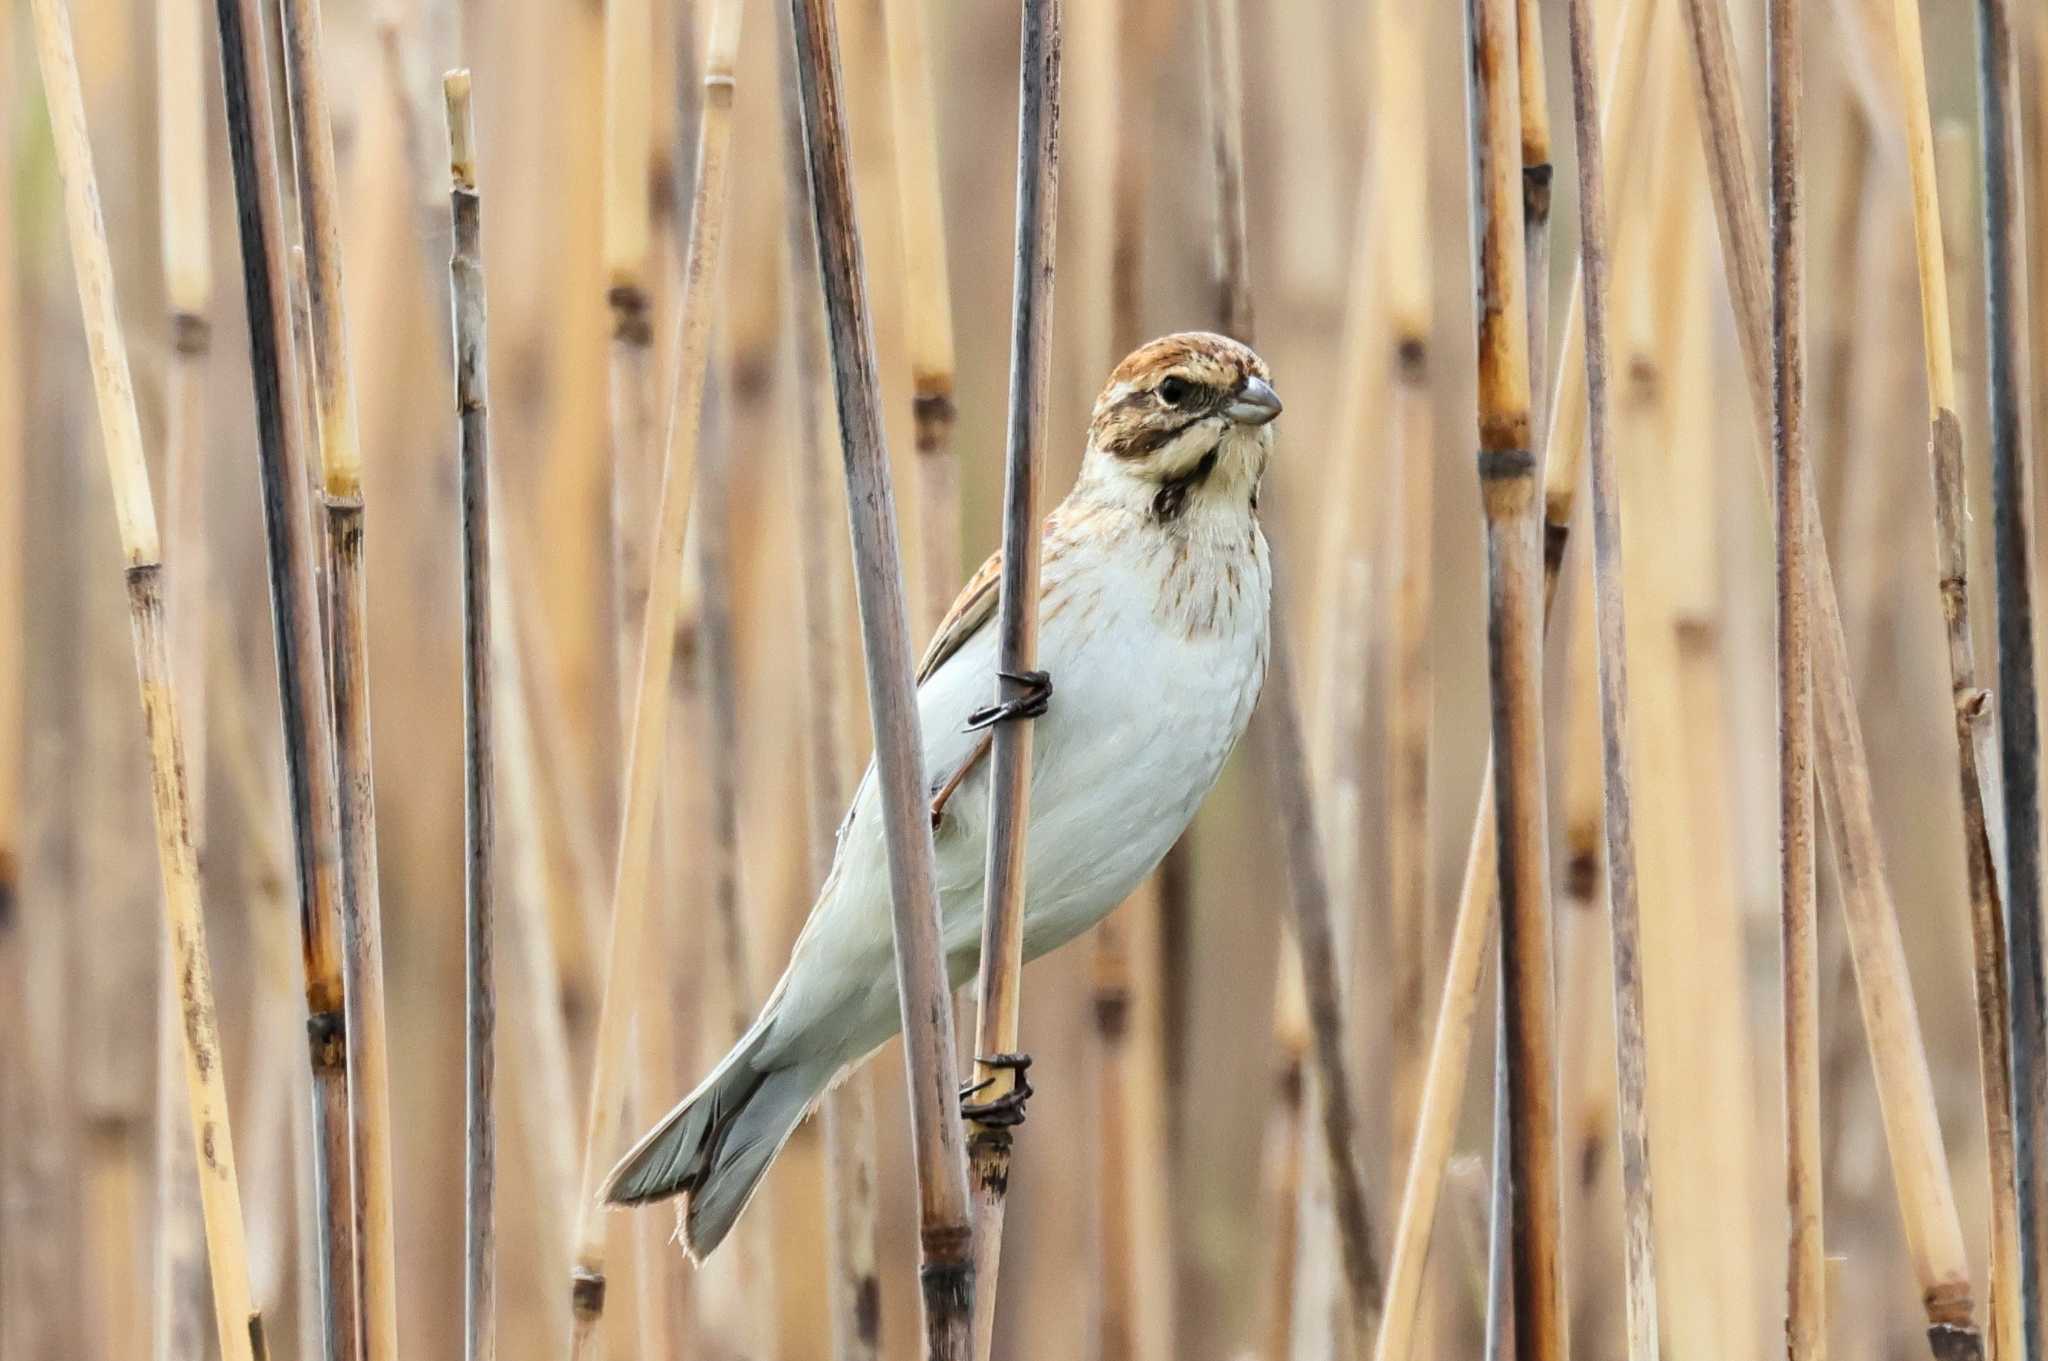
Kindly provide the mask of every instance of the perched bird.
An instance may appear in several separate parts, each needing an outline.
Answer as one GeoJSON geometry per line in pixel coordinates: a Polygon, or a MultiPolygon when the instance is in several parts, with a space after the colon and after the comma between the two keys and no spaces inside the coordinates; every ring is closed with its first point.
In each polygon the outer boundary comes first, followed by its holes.
{"type": "MultiPolygon", "coordinates": [[[[1034,735],[1023,938],[1027,960],[1060,946],[1103,918],[1161,861],[1212,787],[1259,697],[1268,653],[1270,565],[1256,506],[1280,406],[1264,362],[1247,347],[1220,335],[1184,332],[1147,343],[1119,364],[1096,403],[1077,484],[1043,526],[1039,646],[1044,709],[1034,735]]],[[[603,1188],[606,1200],[630,1205],[684,1193],[683,1244],[699,1261],[725,1238],[788,1137],[823,1094],[900,1029],[881,803],[871,765],[840,831],[835,861],[783,974],[754,1023],[708,1077],[623,1157],[603,1188]]],[[[978,969],[988,811],[988,700],[994,695],[999,554],[977,571],[932,638],[917,675],[924,762],[931,795],[943,945],[955,988],[978,969]]]]}

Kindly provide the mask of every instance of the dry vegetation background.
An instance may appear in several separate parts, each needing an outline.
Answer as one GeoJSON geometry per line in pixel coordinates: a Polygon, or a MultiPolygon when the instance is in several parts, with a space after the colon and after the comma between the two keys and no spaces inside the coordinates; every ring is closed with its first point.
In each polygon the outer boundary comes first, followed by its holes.
{"type": "MultiPolygon", "coordinates": [[[[570,1226],[621,750],[602,247],[603,8],[591,0],[327,7],[326,71],[337,145],[343,258],[365,456],[373,713],[391,1051],[401,1338],[408,1356],[452,1356],[459,1345],[462,1223],[462,704],[454,426],[448,395],[445,170],[436,96],[443,67],[474,68],[491,313],[501,566],[538,761],[501,768],[500,1348],[509,1358],[560,1355],[568,1332],[570,1226]],[[535,1048],[538,1009],[559,1008],[569,1042],[566,1072],[535,1048]]],[[[1473,394],[1462,22],[1455,5],[1415,5],[1416,103],[1386,79],[1375,9],[1331,0],[1245,5],[1241,19],[1251,279],[1259,342],[1287,406],[1266,507],[1303,657],[1305,702],[1351,994],[1363,1160],[1382,1245],[1398,1196],[1417,1055],[1428,1038],[1488,733],[1473,394]],[[1434,499],[1404,524],[1389,419],[1396,366],[1389,298],[1428,303],[1434,499]],[[1427,696],[1426,887],[1391,888],[1404,850],[1382,772],[1395,695],[1427,696]],[[1397,545],[1426,526],[1427,670],[1419,686],[1391,667],[1397,545]]],[[[1676,5],[1659,0],[1632,139],[1610,149],[1618,459],[1623,470],[1653,1122],[1665,1338],[1677,1357],[1758,1355],[1777,1344],[1782,1188],[1769,504],[1752,472],[1751,429],[1696,132],[1676,5]]],[[[0,1346],[8,1357],[138,1357],[149,1353],[162,927],[117,549],[25,5],[0,12],[0,1346]]],[[[1024,993],[1033,1118],[1019,1134],[1006,1252],[998,1356],[1180,1358],[1286,1355],[1275,1300],[1291,1298],[1295,1355],[1314,1355],[1340,1302],[1334,1232],[1319,1205],[1312,1123],[1290,1114],[1303,1045],[1284,956],[1282,831],[1258,782],[1235,767],[1197,819],[1183,895],[1120,916],[1135,964],[1129,1195],[1098,1187],[1101,953],[1089,939],[1032,968],[1024,993]],[[1131,1323],[1135,1353],[1103,1347],[1104,1318],[1131,1323]]],[[[785,348],[782,15],[753,4],[738,60],[730,228],[719,285],[693,552],[629,1128],[641,1128],[719,1054],[780,966],[812,893],[802,723],[795,486],[820,477],[832,499],[833,552],[845,553],[836,460],[803,463],[796,415],[807,394],[785,348]],[[746,979],[733,979],[719,945],[717,827],[735,825],[746,979]]],[[[1934,586],[1919,305],[1887,5],[1816,3],[1808,15],[1811,426],[1879,815],[1982,1318],[1987,1182],[1940,604],[1934,586]]],[[[212,205],[212,348],[204,383],[205,713],[188,720],[207,812],[202,865],[257,1294],[275,1356],[305,1355],[314,1266],[307,1250],[303,1018],[242,308],[209,16],[204,198],[212,205]]],[[[1091,401],[1125,349],[1152,333],[1216,325],[1208,84],[1195,7],[1166,0],[1070,0],[1067,17],[1051,463],[1045,487],[1068,485],[1091,401]],[[1114,246],[1136,250],[1135,307],[1113,306],[1114,246]]],[[[916,633],[930,627],[918,582],[953,582],[996,543],[1013,238],[1016,10],[971,2],[927,7],[954,328],[961,535],[933,562],[919,504],[883,10],[877,0],[838,5],[876,333],[916,633]]],[[[1619,1185],[1586,560],[1575,548],[1549,633],[1549,724],[1566,1159],[1567,1280],[1577,1355],[1621,1355],[1619,1185]]],[[[675,1356],[821,1357],[828,1354],[825,1207],[816,1125],[800,1131],[731,1249],[700,1274],[665,1247],[665,1209],[614,1217],[607,1353],[645,1357],[646,1338],[674,1338],[675,1356]]],[[[1922,1355],[1923,1325],[1841,931],[1829,849],[1821,847],[1827,1242],[1834,1332],[1846,1356],[1922,1355]]],[[[156,9],[151,0],[94,0],[74,7],[89,118],[146,437],[163,446],[174,339],[160,260],[156,9]]],[[[1925,19],[1963,388],[1961,413],[1974,490],[1986,484],[1972,6],[1928,0],[1925,19]]],[[[1475,1355],[1483,1295],[1488,1041],[1476,1048],[1430,1261],[1419,1355],[1475,1355]]],[[[657,3],[654,341],[665,410],[700,43],[696,5],[657,3]]],[[[914,1207],[899,1057],[875,1063],[884,1355],[915,1353],[914,1207]]],[[[2048,297],[2048,10],[2019,6],[2035,297],[2048,297]]],[[[1556,130],[1554,313],[1562,319],[1576,238],[1562,5],[1544,4],[1556,130]]],[[[1733,0],[1752,133],[1761,136],[1761,7],[1733,0]]],[[[866,750],[855,636],[844,629],[848,749],[866,750]]]]}

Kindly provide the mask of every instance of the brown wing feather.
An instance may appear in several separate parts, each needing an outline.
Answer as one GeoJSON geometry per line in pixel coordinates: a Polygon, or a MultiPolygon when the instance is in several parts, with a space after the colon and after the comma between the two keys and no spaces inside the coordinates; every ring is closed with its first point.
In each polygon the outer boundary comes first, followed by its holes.
{"type": "Polygon", "coordinates": [[[916,682],[921,685],[995,615],[1002,555],[999,551],[990,556],[968,582],[936,629],[917,671],[916,682]]]}

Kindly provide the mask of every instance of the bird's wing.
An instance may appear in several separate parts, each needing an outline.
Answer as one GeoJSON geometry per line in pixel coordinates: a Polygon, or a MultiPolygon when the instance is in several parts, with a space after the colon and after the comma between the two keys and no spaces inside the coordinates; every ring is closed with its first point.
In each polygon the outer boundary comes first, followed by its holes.
{"type": "Polygon", "coordinates": [[[1002,554],[999,550],[990,556],[968,582],[936,629],[918,668],[916,680],[920,687],[977,632],[993,617],[998,600],[1002,554]]]}

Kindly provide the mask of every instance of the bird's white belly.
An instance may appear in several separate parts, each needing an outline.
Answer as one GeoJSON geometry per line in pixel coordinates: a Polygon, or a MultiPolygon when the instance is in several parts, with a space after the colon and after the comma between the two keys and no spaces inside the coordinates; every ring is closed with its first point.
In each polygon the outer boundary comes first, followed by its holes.
{"type": "MultiPolygon", "coordinates": [[[[1159,586],[1106,563],[1090,566],[1091,594],[1044,619],[1038,664],[1053,678],[1049,711],[1034,722],[1033,778],[1026,859],[1025,955],[1034,958],[1074,938],[1115,908],[1164,856],[1213,786],[1256,701],[1266,657],[1267,584],[1261,559],[1229,627],[1192,632],[1158,616],[1159,586]]],[[[895,1031],[898,1008],[890,941],[889,896],[879,803],[871,770],[857,795],[837,869],[784,977],[773,1048],[821,1025],[835,1032],[850,1062],[895,1031]]],[[[934,839],[944,947],[955,986],[973,976],[978,963],[986,861],[990,760],[984,756],[951,795],[934,839]]],[[[928,784],[936,789],[971,756],[981,737],[964,729],[968,713],[994,698],[995,627],[972,637],[918,693],[928,784]]]]}

